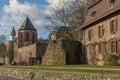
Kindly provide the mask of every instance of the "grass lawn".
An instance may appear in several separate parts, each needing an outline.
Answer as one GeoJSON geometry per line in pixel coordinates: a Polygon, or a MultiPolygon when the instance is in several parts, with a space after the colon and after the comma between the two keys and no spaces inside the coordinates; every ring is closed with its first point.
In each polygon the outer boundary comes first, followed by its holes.
{"type": "Polygon", "coordinates": [[[5,68],[9,68],[24,69],[29,69],[37,71],[42,70],[52,71],[56,71],[71,72],[82,72],[87,73],[102,74],[115,74],[116,76],[116,74],[119,75],[120,75],[120,66],[103,66],[89,65],[64,65],[58,66],[60,65],[56,66],[43,66],[39,65],[41,66],[35,65],[33,66],[1,66],[5,68]],[[118,69],[119,70],[114,70],[114,69],[118,69]]]}

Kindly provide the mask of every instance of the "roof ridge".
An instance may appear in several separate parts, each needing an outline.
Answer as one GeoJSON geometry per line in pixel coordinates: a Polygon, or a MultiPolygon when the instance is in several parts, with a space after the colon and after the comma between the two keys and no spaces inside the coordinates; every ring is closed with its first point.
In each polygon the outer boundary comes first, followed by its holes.
{"type": "Polygon", "coordinates": [[[19,30],[36,30],[33,25],[28,16],[27,16],[20,28],[19,30]]]}

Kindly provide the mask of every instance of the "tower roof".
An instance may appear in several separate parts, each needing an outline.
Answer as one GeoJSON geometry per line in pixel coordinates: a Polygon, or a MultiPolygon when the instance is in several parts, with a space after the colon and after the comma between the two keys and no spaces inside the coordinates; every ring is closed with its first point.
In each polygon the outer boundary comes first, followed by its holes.
{"type": "Polygon", "coordinates": [[[16,36],[16,32],[14,28],[14,26],[11,32],[11,36],[16,36]]]}
{"type": "Polygon", "coordinates": [[[28,17],[27,17],[23,23],[19,30],[35,30],[36,32],[36,30],[28,17]]]}

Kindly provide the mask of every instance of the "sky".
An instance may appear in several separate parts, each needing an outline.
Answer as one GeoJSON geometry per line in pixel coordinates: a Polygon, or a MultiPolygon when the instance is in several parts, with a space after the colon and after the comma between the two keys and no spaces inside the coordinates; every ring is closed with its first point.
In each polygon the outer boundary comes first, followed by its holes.
{"type": "Polygon", "coordinates": [[[44,26],[45,23],[46,25],[47,21],[45,20],[45,16],[47,15],[51,15],[52,13],[51,7],[53,7],[60,1],[71,1],[69,0],[0,0],[0,35],[5,35],[9,41],[10,37],[10,33],[14,25],[16,31],[16,35],[18,30],[19,29],[26,18],[28,16],[36,29],[37,29],[39,39],[41,37],[45,39],[47,39],[47,38],[49,34],[48,28],[47,30],[44,26]]]}

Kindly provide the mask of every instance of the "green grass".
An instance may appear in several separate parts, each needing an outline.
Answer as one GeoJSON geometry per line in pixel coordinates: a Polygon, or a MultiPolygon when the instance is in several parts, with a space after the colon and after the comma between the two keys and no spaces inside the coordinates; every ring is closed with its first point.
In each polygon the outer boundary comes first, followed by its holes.
{"type": "Polygon", "coordinates": [[[59,65],[53,66],[49,66],[45,65],[47,66],[39,65],[41,66],[35,65],[31,65],[33,66],[2,66],[2,67],[15,68],[29,68],[27,69],[31,68],[35,69],[35,68],[39,69],[44,68],[96,68],[94,69],[99,68],[107,68],[116,69],[120,69],[120,66],[104,66],[90,65],[59,65]]]}
{"type": "Polygon", "coordinates": [[[101,74],[113,74],[117,75],[115,74],[120,75],[120,71],[115,71],[113,70],[114,71],[108,70],[98,70],[100,69],[96,70],[89,70],[91,69],[87,70],[87,68],[94,68],[95,69],[100,68],[103,69],[104,68],[117,69],[115,68],[120,69],[120,66],[103,66],[89,65],[64,65],[58,66],[60,65],[56,66],[40,66],[34,65],[36,66],[1,66],[5,68],[9,68],[24,69],[28,69],[29,70],[30,69],[36,71],[42,70],[51,71],[56,71],[71,72],[82,72],[86,73],[101,74]],[[78,69],[80,68],[85,68],[83,69],[78,69]]]}
{"type": "Polygon", "coordinates": [[[64,67],[78,67],[91,68],[120,68],[120,66],[104,66],[92,65],[67,65],[64,67]]]}
{"type": "MultiPolygon", "coordinates": [[[[104,66],[92,65],[55,65],[49,66],[45,65],[47,66],[40,65],[40,67],[67,67],[67,68],[71,67],[76,68],[76,67],[83,68],[116,68],[120,69],[120,66],[104,66]]],[[[32,67],[38,67],[38,65],[34,65],[36,66],[29,66],[32,67]]]]}

